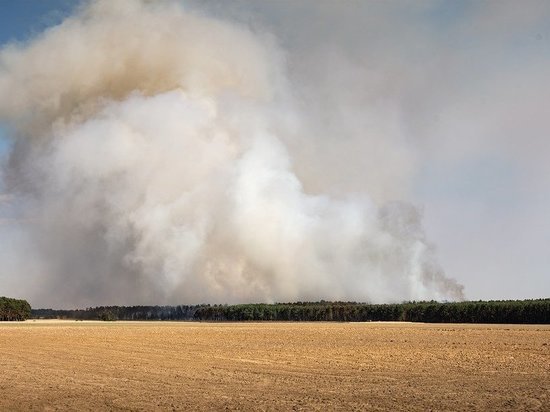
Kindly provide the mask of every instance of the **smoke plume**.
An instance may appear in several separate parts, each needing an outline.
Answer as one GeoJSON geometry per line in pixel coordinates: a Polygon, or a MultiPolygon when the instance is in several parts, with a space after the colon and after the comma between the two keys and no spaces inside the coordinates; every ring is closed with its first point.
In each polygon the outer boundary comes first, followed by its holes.
{"type": "MultiPolygon", "coordinates": [[[[72,16],[27,43],[7,45],[0,53],[0,117],[10,128],[14,143],[3,173],[6,192],[0,205],[5,217],[0,228],[11,243],[0,270],[8,288],[30,298],[33,304],[57,306],[111,304],[282,301],[329,299],[381,302],[420,299],[462,299],[462,287],[444,275],[422,230],[420,209],[401,201],[415,157],[386,109],[365,118],[356,101],[346,114],[347,121],[331,124],[325,108],[340,111],[345,88],[326,91],[321,101],[307,102],[306,92],[289,74],[284,49],[270,33],[191,11],[174,2],[96,1],[86,4],[72,16]],[[363,163],[360,175],[347,163],[363,163]]],[[[346,78],[346,66],[334,59],[335,76],[346,78]]]]}

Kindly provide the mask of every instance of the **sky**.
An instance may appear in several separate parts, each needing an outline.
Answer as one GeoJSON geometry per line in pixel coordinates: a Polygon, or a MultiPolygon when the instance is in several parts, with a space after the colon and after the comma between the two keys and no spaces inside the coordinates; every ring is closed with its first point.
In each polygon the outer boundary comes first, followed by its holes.
{"type": "MultiPolygon", "coordinates": [[[[69,0],[46,0],[42,1],[30,0],[23,0],[17,1],[11,0],[1,1],[0,8],[0,17],[1,21],[0,30],[0,44],[4,44],[12,42],[23,42],[36,35],[48,27],[58,24],[75,6],[76,2],[69,0]]],[[[10,145],[8,133],[4,126],[0,122],[0,156],[5,156],[10,145]]]]}
{"type": "MultiPolygon", "coordinates": [[[[186,10],[243,26],[277,46],[295,97],[301,103],[310,134],[320,136],[293,149],[296,172],[308,193],[328,192],[335,196],[367,191],[377,205],[396,200],[409,202],[421,211],[425,235],[446,275],[463,285],[466,299],[516,299],[550,297],[550,180],[550,81],[550,3],[543,1],[388,1],[288,1],[270,2],[190,0],[182,2],[186,10]]],[[[63,0],[1,0],[0,5],[0,44],[26,44],[46,29],[59,23],[74,10],[74,3],[63,0]]],[[[0,124],[0,157],[5,164],[12,151],[14,139],[5,121],[0,124]]],[[[12,290],[23,295],[22,288],[14,286],[12,290]]],[[[10,237],[2,236],[0,242],[10,242],[10,237]]],[[[0,191],[6,191],[4,182],[0,181],[0,191]]],[[[8,283],[17,283],[13,274],[8,283]]]]}

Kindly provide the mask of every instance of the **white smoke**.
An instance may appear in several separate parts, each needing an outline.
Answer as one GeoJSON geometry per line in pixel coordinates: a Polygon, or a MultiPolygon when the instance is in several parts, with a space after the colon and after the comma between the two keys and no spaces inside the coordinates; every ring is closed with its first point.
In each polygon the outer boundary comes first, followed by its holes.
{"type": "MultiPolygon", "coordinates": [[[[272,37],[238,25],[191,13],[173,2],[94,1],[27,44],[7,46],[0,52],[0,96],[0,117],[15,130],[16,142],[6,168],[5,181],[20,210],[5,232],[17,237],[1,274],[42,305],[122,304],[275,301],[334,299],[380,302],[419,299],[462,299],[462,287],[444,276],[422,231],[420,211],[404,202],[390,202],[400,184],[389,185],[386,192],[376,181],[389,179],[381,168],[386,161],[388,170],[408,170],[407,151],[376,132],[361,142],[340,136],[322,140],[323,152],[340,150],[341,145],[380,159],[367,166],[368,177],[346,175],[345,166],[339,179],[322,179],[319,170],[333,166],[324,154],[315,158],[316,132],[326,120],[303,113],[285,69],[284,53],[272,37]],[[344,187],[362,188],[345,194],[337,188],[344,187]]],[[[363,122],[355,121],[341,127],[342,134],[363,122]]]]}

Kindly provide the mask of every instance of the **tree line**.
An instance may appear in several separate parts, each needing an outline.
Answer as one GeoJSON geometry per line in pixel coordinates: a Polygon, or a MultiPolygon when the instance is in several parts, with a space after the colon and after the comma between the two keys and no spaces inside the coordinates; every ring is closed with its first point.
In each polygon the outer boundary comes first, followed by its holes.
{"type": "Polygon", "coordinates": [[[53,319],[96,320],[169,320],[194,320],[194,316],[197,310],[204,305],[179,305],[177,306],[100,306],[83,309],[67,310],[45,309],[32,309],[32,318],[53,319]]]}
{"type": "Polygon", "coordinates": [[[550,324],[550,299],[536,299],[534,300],[443,302],[409,302],[397,304],[373,304],[350,302],[307,302],[263,304],[215,305],[142,306],[105,306],[89,308],[82,310],[63,310],[41,309],[31,311],[34,318],[58,318],[84,320],[164,320],[205,321],[333,321],[354,322],[377,321],[402,321],[440,323],[519,323],[550,324]]]}
{"type": "Polygon", "coordinates": [[[0,297],[0,321],[21,321],[25,320],[31,316],[31,307],[29,303],[25,300],[16,299],[5,297],[0,297]]]}

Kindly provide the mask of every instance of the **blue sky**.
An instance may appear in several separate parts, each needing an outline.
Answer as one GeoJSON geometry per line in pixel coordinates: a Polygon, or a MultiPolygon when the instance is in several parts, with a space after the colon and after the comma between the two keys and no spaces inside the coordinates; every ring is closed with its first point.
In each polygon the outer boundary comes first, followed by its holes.
{"type": "Polygon", "coordinates": [[[70,0],[1,0],[0,5],[1,19],[2,23],[0,26],[0,43],[4,43],[8,41],[25,41],[30,37],[39,33],[48,27],[59,23],[67,15],[68,15],[77,2],[70,0]]]}

